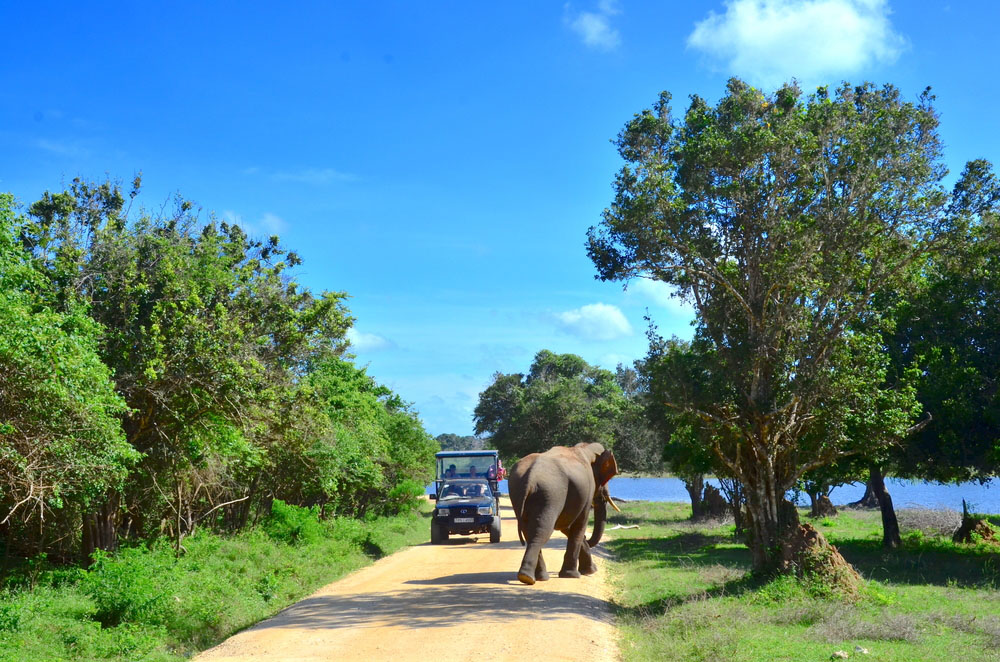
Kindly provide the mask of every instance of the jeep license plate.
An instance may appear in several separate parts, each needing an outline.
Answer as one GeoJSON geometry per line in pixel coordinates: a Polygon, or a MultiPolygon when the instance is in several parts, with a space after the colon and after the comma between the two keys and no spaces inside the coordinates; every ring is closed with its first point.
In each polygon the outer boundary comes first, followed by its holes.
{"type": "Polygon", "coordinates": [[[472,523],[474,522],[474,518],[468,517],[457,517],[452,520],[456,523],[472,523]]]}

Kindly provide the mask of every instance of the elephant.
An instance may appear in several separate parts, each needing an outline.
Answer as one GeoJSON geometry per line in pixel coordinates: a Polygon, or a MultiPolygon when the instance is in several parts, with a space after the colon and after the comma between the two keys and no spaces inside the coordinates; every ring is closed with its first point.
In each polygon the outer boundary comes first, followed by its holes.
{"type": "Polygon", "coordinates": [[[556,529],[567,536],[567,547],[559,576],[576,578],[596,572],[590,549],[598,544],[603,533],[606,517],[606,501],[618,510],[608,494],[607,483],[618,471],[617,463],[611,450],[598,443],[580,443],[572,447],[557,446],[543,453],[533,453],[519,460],[508,472],[508,489],[518,524],[519,539],[526,548],[517,577],[522,582],[529,585],[549,579],[541,550],[556,529]],[[592,505],[595,509],[595,525],[591,539],[584,539],[592,505]]]}

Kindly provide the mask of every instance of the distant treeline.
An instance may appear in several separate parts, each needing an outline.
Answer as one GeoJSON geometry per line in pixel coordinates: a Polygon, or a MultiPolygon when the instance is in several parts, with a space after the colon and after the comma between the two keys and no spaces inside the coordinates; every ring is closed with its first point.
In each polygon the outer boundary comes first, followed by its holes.
{"type": "Polygon", "coordinates": [[[5,558],[45,553],[54,559],[88,561],[95,549],[115,549],[121,540],[170,536],[177,546],[198,526],[237,531],[267,512],[273,499],[318,508],[322,515],[360,517],[395,513],[410,506],[430,478],[437,445],[408,404],[353,364],[345,336],[352,323],[343,292],[311,293],[289,273],[302,260],[273,237],[253,240],[239,226],[200,217],[191,203],[178,198],[172,211],[155,213],[132,209],[140,184],[138,177],[126,191],[119,183],[74,181],[67,192],[46,193],[35,203],[19,208],[11,195],[0,195],[0,540],[5,558]]]}

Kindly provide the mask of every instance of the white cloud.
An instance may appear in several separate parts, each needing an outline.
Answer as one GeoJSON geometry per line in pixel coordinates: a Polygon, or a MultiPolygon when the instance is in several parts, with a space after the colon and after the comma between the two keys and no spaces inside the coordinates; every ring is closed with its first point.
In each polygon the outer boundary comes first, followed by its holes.
{"type": "Polygon", "coordinates": [[[568,26],[582,38],[585,45],[589,47],[608,51],[616,49],[622,43],[618,30],[612,28],[610,18],[620,12],[617,2],[613,0],[599,0],[597,12],[581,12],[574,14],[570,13],[569,4],[565,5],[567,13],[565,19],[568,26]]]}
{"type": "Polygon", "coordinates": [[[355,350],[365,352],[372,352],[392,348],[395,346],[393,342],[383,337],[373,333],[364,333],[352,328],[347,331],[347,338],[355,350]]]}
{"type": "Polygon", "coordinates": [[[560,327],[566,332],[586,340],[595,340],[600,341],[611,340],[628,336],[632,334],[632,327],[619,308],[615,306],[602,303],[584,305],[581,308],[556,314],[555,318],[560,327]]]}
{"type": "Polygon", "coordinates": [[[810,83],[827,83],[829,78],[858,72],[874,64],[892,64],[906,46],[906,39],[894,31],[889,19],[890,11],[886,0],[727,0],[724,14],[709,13],[708,17],[696,24],[687,41],[689,47],[702,51],[715,60],[721,61],[729,72],[763,85],[775,86],[793,78],[810,83]]]}

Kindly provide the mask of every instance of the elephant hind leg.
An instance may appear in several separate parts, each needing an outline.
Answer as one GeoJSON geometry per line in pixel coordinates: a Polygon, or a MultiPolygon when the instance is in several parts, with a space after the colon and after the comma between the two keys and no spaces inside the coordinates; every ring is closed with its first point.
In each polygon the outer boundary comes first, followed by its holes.
{"type": "Polygon", "coordinates": [[[520,581],[528,585],[533,585],[536,581],[547,581],[549,577],[542,552],[542,544],[529,543],[517,576],[520,581]]]}
{"type": "Polygon", "coordinates": [[[542,549],[551,536],[557,515],[543,512],[534,519],[525,518],[522,527],[526,542],[526,548],[518,574],[518,579],[525,584],[531,585],[538,581],[547,581],[549,577],[542,554],[542,549]]]}

